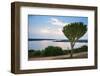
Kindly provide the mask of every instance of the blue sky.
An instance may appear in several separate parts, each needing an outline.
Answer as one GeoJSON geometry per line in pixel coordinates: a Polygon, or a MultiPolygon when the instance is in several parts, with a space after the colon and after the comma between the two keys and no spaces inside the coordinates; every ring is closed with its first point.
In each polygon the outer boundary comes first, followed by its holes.
{"type": "MultiPolygon", "coordinates": [[[[28,34],[29,36],[27,37],[32,38],[42,38],[57,39],[67,39],[64,35],[62,31],[63,27],[68,24],[74,22],[82,22],[86,25],[88,25],[88,18],[86,17],[80,17],[66,16],[47,16],[43,15],[45,16],[41,15],[28,15],[28,34]]],[[[88,38],[87,33],[80,39],[87,39],[88,38]]]]}

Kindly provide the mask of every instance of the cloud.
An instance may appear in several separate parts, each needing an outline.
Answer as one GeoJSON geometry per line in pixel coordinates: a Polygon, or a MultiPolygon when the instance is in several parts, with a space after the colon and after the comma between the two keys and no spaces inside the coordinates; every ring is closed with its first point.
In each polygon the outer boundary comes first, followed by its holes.
{"type": "Polygon", "coordinates": [[[63,26],[66,24],[69,24],[67,23],[66,23],[56,18],[52,17],[50,20],[50,21],[52,25],[63,26]]]}
{"type": "Polygon", "coordinates": [[[53,29],[49,27],[45,28],[40,29],[40,32],[43,34],[56,35],[62,35],[63,33],[62,34],[62,29],[60,28],[53,29]]]}
{"type": "Polygon", "coordinates": [[[68,23],[66,23],[62,21],[60,19],[54,17],[50,18],[48,25],[45,25],[45,26],[44,25],[41,25],[41,27],[36,26],[34,27],[34,25],[33,25],[29,27],[28,33],[29,32],[29,37],[46,37],[47,38],[47,37],[50,37],[51,38],[51,37],[54,37],[54,38],[60,38],[63,39],[63,38],[67,38],[64,35],[62,31],[64,25],[68,23]],[[44,26],[43,28],[42,26],[44,26]],[[49,25],[49,24],[51,24],[49,25]],[[51,26],[50,25],[51,25],[51,26]]]}

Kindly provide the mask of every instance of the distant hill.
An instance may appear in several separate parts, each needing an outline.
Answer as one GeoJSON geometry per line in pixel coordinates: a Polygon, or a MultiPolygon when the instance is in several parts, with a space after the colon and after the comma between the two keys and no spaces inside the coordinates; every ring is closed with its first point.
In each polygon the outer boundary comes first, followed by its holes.
{"type": "MultiPolygon", "coordinates": [[[[39,38],[35,39],[29,38],[28,41],[43,41],[47,40],[48,42],[48,40],[56,42],[69,42],[69,40],[65,39],[41,39],[39,38]]],[[[86,42],[87,44],[88,40],[79,40],[76,42],[86,42]]]]}
{"type": "MultiPolygon", "coordinates": [[[[53,41],[56,42],[69,42],[69,40],[55,40],[57,41],[53,41]]],[[[76,42],[88,42],[88,40],[79,40],[76,42]]]]}
{"type": "Polygon", "coordinates": [[[55,39],[28,39],[28,41],[37,41],[48,40],[57,40],[55,39]]]}

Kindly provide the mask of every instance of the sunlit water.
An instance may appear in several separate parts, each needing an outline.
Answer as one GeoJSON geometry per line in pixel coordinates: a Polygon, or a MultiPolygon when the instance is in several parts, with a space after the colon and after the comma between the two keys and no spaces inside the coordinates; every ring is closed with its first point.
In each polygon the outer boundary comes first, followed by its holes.
{"type": "MultiPolygon", "coordinates": [[[[44,49],[49,46],[56,46],[61,47],[64,51],[66,48],[66,50],[71,48],[70,45],[70,43],[68,42],[55,42],[47,40],[42,40],[44,41],[28,41],[28,49],[40,50],[44,49]]],[[[84,45],[88,45],[88,43],[84,42],[76,42],[76,43],[74,47],[75,48],[76,48],[80,47],[84,45]]]]}

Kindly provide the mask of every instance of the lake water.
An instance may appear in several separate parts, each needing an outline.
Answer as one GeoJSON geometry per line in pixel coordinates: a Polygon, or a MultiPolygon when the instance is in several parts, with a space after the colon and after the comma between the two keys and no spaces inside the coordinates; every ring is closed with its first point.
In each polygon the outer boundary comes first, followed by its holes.
{"type": "MultiPolygon", "coordinates": [[[[49,46],[58,46],[62,48],[63,50],[68,49],[70,49],[70,43],[68,42],[54,42],[50,40],[45,40],[41,41],[28,41],[28,49],[41,50],[49,46]]],[[[73,47],[76,48],[80,47],[84,45],[88,45],[88,43],[86,42],[76,42],[75,46],[73,47]]]]}

